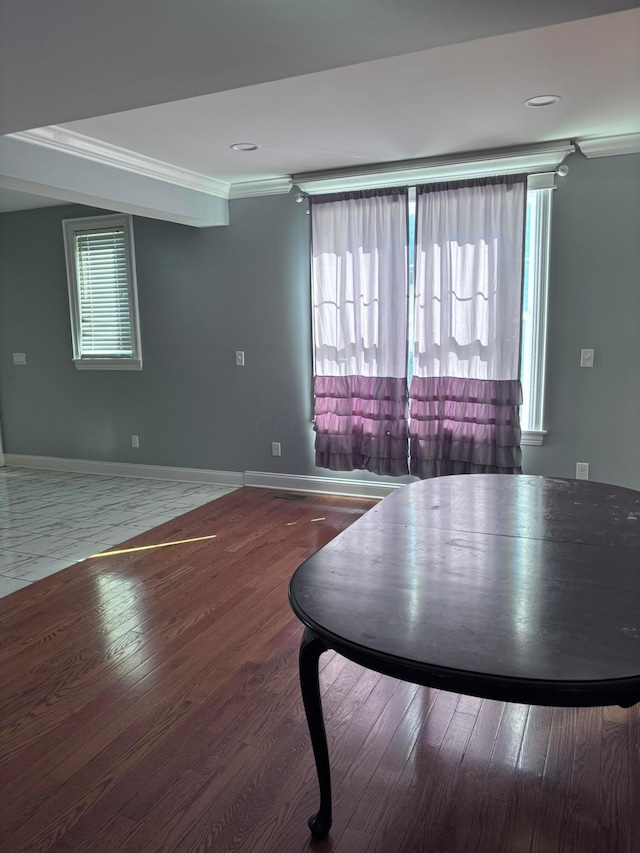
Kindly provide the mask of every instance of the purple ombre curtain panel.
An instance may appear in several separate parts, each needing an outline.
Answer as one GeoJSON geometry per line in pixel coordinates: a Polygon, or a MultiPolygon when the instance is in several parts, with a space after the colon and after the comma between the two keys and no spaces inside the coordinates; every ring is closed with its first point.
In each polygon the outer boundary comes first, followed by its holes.
{"type": "Polygon", "coordinates": [[[311,197],[312,272],[316,465],[338,471],[365,469],[379,474],[400,475],[408,473],[407,446],[408,437],[407,408],[408,223],[408,193],[406,188],[396,188],[311,197]]]}
{"type": "Polygon", "coordinates": [[[519,405],[523,402],[518,372],[520,363],[523,247],[526,204],[526,176],[521,174],[417,187],[413,373],[410,391],[410,443],[411,473],[423,478],[458,473],[521,473],[519,405]]]}

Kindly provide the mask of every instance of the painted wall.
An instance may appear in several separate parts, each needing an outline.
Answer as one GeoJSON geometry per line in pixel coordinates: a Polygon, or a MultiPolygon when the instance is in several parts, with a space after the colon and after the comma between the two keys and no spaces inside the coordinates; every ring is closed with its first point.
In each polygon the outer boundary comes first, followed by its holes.
{"type": "Polygon", "coordinates": [[[102,212],[77,206],[4,214],[0,219],[0,395],[6,452],[231,470],[278,470],[300,473],[310,468],[310,341],[308,263],[308,216],[288,195],[234,202],[231,227],[200,229],[136,217],[134,225],[144,367],[142,371],[77,371],[71,361],[70,326],[61,219],[102,212]],[[13,367],[10,358],[13,351],[27,352],[27,367],[13,367]],[[283,458],[271,460],[271,440],[282,441],[283,458]],[[235,367],[235,350],[245,350],[246,367],[235,367]],[[132,432],[140,435],[140,450],[130,448],[132,432]]]}
{"type": "MultiPolygon", "coordinates": [[[[143,372],[77,371],[73,366],[61,219],[100,212],[76,205],[0,215],[0,408],[6,452],[239,471],[255,470],[331,476],[313,465],[308,258],[308,217],[291,195],[233,201],[229,227],[199,229],[143,218],[134,219],[144,364],[143,372]],[[11,353],[27,352],[27,367],[12,366],[11,353]],[[246,367],[235,367],[235,350],[245,350],[246,367]],[[282,442],[282,458],[271,457],[271,441],[282,442]],[[140,449],[130,448],[131,433],[140,435],[140,449]]],[[[524,448],[526,472],[573,477],[576,460],[591,463],[591,478],[640,488],[640,290],[639,275],[640,155],[587,160],[576,154],[554,197],[546,442],[541,448],[524,448]],[[594,347],[596,365],[591,371],[578,367],[581,347],[594,347]]],[[[355,479],[379,481],[374,475],[356,471],[355,479]]]]}
{"type": "Polygon", "coordinates": [[[590,479],[640,489],[640,155],[616,156],[588,160],[577,154],[569,160],[570,174],[564,179],[558,179],[554,199],[552,230],[546,409],[545,421],[548,433],[543,446],[524,448],[524,468],[529,473],[574,477],[576,461],[590,463],[590,479]],[[579,367],[581,348],[595,349],[594,368],[588,369],[579,367]]]}

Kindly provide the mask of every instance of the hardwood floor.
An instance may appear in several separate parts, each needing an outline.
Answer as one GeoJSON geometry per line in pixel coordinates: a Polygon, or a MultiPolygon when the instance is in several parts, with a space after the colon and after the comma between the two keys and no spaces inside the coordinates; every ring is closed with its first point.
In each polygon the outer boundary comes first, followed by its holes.
{"type": "Polygon", "coordinates": [[[310,844],[305,820],[317,806],[317,784],[297,679],[297,654],[302,628],[287,606],[287,583],[296,566],[372,506],[370,501],[312,495],[302,501],[280,500],[275,492],[244,488],[133,539],[131,547],[216,534],[214,539],[87,560],[0,601],[0,852],[103,853],[194,853],[198,851],[268,853],[418,853],[501,853],[630,853],[640,848],[640,708],[556,709],[505,704],[416,687],[367,671],[329,652],[321,660],[321,681],[333,776],[334,824],[329,840],[310,844]]]}

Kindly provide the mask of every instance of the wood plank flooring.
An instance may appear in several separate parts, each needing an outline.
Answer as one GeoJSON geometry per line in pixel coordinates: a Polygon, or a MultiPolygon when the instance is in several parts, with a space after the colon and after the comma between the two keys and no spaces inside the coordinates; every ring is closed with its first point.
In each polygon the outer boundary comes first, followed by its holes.
{"type": "Polygon", "coordinates": [[[200,851],[261,853],[459,853],[632,853],[640,848],[640,708],[558,709],[510,705],[416,687],[367,671],[329,652],[321,660],[321,681],[333,776],[334,826],[326,842],[310,843],[305,820],[317,806],[317,784],[297,679],[297,654],[302,628],[287,606],[287,583],[296,566],[372,506],[370,501],[321,496],[295,501],[280,499],[275,492],[244,488],[127,542],[130,547],[216,534],[216,539],[87,560],[0,601],[0,852],[5,853],[196,853],[200,851]]]}

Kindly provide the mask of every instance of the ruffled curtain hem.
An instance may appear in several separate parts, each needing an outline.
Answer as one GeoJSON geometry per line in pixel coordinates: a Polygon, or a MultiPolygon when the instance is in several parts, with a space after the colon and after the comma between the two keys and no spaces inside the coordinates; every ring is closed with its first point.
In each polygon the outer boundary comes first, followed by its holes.
{"type": "Polygon", "coordinates": [[[521,432],[518,408],[523,399],[519,380],[492,380],[460,379],[453,377],[414,377],[411,384],[410,401],[410,437],[411,473],[423,479],[451,474],[470,473],[522,473],[521,432]]]}
{"type": "Polygon", "coordinates": [[[367,470],[380,475],[399,476],[409,473],[407,454],[408,435],[406,379],[393,377],[375,377],[348,376],[344,377],[314,377],[316,448],[316,466],[336,471],[367,470]]]}

